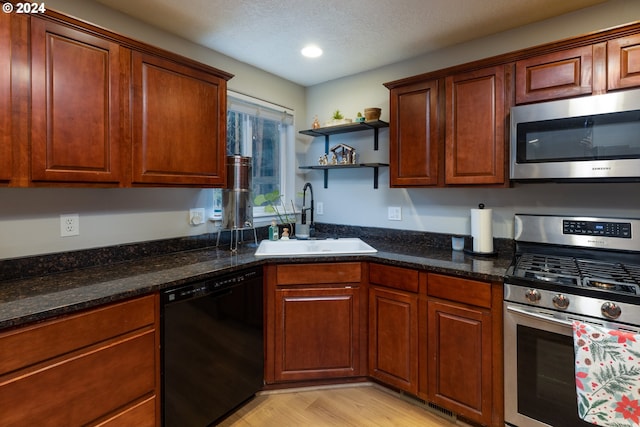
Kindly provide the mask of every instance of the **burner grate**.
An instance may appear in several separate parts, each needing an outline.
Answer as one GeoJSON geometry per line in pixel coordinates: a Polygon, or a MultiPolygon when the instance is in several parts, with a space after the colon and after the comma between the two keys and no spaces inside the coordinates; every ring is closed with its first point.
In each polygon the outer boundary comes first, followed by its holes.
{"type": "Polygon", "coordinates": [[[518,259],[515,270],[516,275],[526,278],[561,285],[582,286],[629,294],[640,295],[640,265],[631,265],[593,260],[579,259],[568,257],[530,253],[524,253],[518,259]]]}
{"type": "Polygon", "coordinates": [[[541,254],[533,254],[525,253],[519,260],[517,268],[521,269],[525,271],[546,273],[568,275],[578,275],[578,269],[573,258],[566,257],[539,255],[541,254]]]}

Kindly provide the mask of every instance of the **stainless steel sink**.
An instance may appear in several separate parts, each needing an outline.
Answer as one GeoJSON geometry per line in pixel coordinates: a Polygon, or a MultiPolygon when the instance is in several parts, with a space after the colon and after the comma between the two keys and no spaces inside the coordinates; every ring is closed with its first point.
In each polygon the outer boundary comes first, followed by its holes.
{"type": "Polygon", "coordinates": [[[315,240],[299,240],[295,239],[271,241],[267,240],[263,240],[260,244],[255,254],[257,256],[284,256],[307,255],[355,254],[376,253],[377,250],[358,238],[341,238],[337,239],[315,240]]]}

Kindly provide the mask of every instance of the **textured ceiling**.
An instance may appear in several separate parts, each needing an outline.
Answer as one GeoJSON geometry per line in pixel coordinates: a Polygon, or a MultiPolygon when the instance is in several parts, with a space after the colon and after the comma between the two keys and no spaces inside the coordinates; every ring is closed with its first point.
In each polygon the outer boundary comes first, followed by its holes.
{"type": "Polygon", "coordinates": [[[386,65],[459,43],[538,21],[603,2],[602,0],[136,0],[94,0],[105,5],[189,40],[304,86],[309,86],[386,65]],[[324,51],[324,55],[315,59],[302,58],[300,49],[308,43],[318,44],[324,51]]]}

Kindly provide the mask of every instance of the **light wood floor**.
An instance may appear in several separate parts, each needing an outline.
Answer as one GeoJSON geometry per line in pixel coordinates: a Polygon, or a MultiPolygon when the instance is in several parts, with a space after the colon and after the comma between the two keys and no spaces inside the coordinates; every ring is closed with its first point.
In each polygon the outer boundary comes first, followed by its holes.
{"type": "Polygon", "coordinates": [[[459,427],[465,424],[447,419],[413,403],[409,399],[370,383],[365,384],[322,388],[309,388],[262,393],[220,424],[225,427],[316,427],[327,426],[400,427],[459,427]]]}

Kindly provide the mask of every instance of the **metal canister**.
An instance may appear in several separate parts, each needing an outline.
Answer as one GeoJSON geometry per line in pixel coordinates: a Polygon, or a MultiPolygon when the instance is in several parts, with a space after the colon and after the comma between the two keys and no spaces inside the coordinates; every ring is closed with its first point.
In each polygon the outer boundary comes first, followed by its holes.
{"type": "Polygon", "coordinates": [[[222,228],[227,230],[253,228],[253,209],[251,197],[252,157],[234,156],[228,156],[226,164],[228,181],[227,188],[222,191],[222,212],[223,216],[222,223],[222,228]]]}

